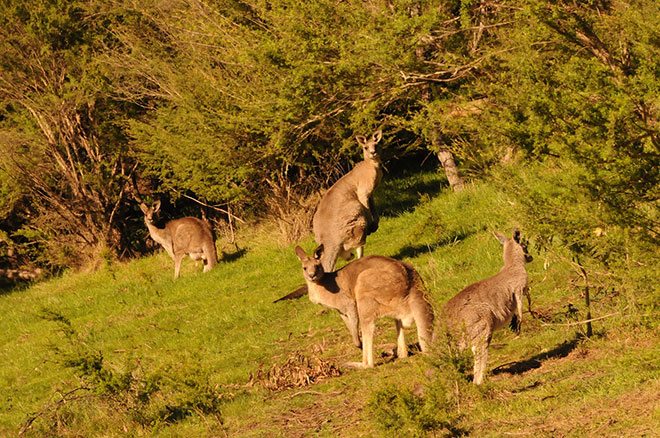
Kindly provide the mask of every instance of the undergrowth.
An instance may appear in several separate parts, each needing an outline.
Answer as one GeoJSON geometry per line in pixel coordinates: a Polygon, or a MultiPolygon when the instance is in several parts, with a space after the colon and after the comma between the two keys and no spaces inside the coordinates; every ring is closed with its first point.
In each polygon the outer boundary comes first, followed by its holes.
{"type": "Polygon", "coordinates": [[[373,414],[375,422],[386,436],[395,436],[424,437],[431,433],[435,436],[467,436],[470,431],[469,422],[461,408],[480,393],[471,383],[471,379],[468,374],[471,369],[471,357],[464,351],[460,351],[455,347],[455,343],[450,341],[445,344],[437,344],[430,355],[424,357],[423,366],[424,383],[418,383],[412,388],[399,385],[388,385],[373,392],[367,405],[373,414]]]}
{"type": "Polygon", "coordinates": [[[123,423],[119,429],[138,436],[152,432],[168,424],[179,422],[191,416],[198,416],[216,423],[218,427],[222,426],[221,406],[234,398],[234,394],[216,385],[210,384],[208,372],[200,369],[193,363],[184,363],[176,367],[170,365],[159,369],[147,369],[138,358],[127,359],[125,365],[119,369],[107,363],[102,352],[91,347],[86,340],[84,335],[78,332],[67,317],[52,309],[41,308],[40,317],[54,324],[54,332],[58,334],[51,343],[52,361],[64,368],[72,370],[77,380],[76,384],[70,384],[66,392],[58,391],[57,399],[38,412],[30,414],[21,429],[20,435],[41,437],[76,436],[88,421],[103,423],[102,417],[116,419],[123,423]]]}

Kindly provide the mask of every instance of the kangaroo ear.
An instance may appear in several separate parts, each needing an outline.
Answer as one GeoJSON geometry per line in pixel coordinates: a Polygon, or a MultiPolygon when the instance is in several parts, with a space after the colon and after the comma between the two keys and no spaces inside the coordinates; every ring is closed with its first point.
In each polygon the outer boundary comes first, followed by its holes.
{"type": "Polygon", "coordinates": [[[140,206],[140,208],[145,215],[148,213],[149,208],[143,203],[141,203],[140,206]]]}
{"type": "Polygon", "coordinates": [[[373,133],[372,138],[374,142],[376,144],[380,142],[382,138],[382,130],[379,129],[373,133]]]}
{"type": "Polygon", "coordinates": [[[323,244],[321,244],[315,249],[313,255],[315,259],[319,260],[321,258],[324,249],[323,244]]]}
{"type": "Polygon", "coordinates": [[[356,135],[355,137],[358,143],[362,146],[364,146],[365,145],[367,141],[365,137],[366,136],[360,135],[356,135]]]}
{"type": "Polygon", "coordinates": [[[153,208],[154,212],[156,212],[160,210],[161,205],[161,201],[159,200],[158,200],[153,203],[153,208]]]}
{"type": "Polygon", "coordinates": [[[507,238],[507,237],[500,233],[496,231],[492,234],[503,244],[505,244],[508,239],[507,238]]]}
{"type": "Polygon", "coordinates": [[[513,240],[517,243],[521,243],[521,232],[516,228],[514,228],[513,233],[513,240]]]}
{"type": "Polygon", "coordinates": [[[303,261],[307,256],[305,252],[300,246],[296,246],[295,251],[295,253],[299,259],[299,260],[303,261]]]}

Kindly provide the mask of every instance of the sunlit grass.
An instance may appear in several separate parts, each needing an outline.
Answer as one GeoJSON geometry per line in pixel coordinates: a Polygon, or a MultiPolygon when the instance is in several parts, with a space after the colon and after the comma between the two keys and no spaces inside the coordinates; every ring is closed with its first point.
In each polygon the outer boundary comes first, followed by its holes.
{"type": "MultiPolygon", "coordinates": [[[[393,321],[380,320],[375,337],[377,366],[373,370],[351,371],[308,388],[272,393],[251,380],[258,370],[282,363],[292,351],[314,353],[338,365],[361,357],[338,315],[304,299],[271,303],[304,283],[292,245],[281,247],[266,225],[240,231],[238,242],[243,255],[221,262],[211,272],[203,274],[200,265],[186,259],[180,280],[173,280],[173,262],[164,254],[109,266],[91,274],[71,274],[0,296],[0,436],[15,436],[29,418],[36,417],[26,436],[57,430],[61,436],[290,436],[372,436],[382,431],[366,405],[373,393],[388,384],[411,389],[417,384],[434,385],[425,374],[429,365],[422,355],[392,361],[385,353],[396,343],[393,321]],[[82,386],[86,395],[99,390],[91,380],[84,381],[63,361],[65,351],[100,352],[105,367],[115,373],[131,372],[138,385],[153,379],[159,385],[141,414],[167,420],[139,422],[127,391],[114,394],[128,399],[116,404],[110,396],[95,396],[57,404],[68,391],[82,386]],[[75,335],[69,338],[58,323],[43,318],[44,312],[54,312],[69,320],[75,335]],[[179,416],[155,412],[168,406],[183,410],[179,416]],[[211,394],[210,398],[198,397],[195,392],[211,394]],[[218,406],[207,404],[218,398],[218,406]]],[[[528,266],[534,308],[546,317],[538,320],[526,313],[521,337],[504,329],[494,334],[488,370],[501,370],[520,362],[529,366],[523,373],[499,372],[489,375],[483,388],[467,390],[461,403],[462,426],[478,437],[535,431],[534,436],[574,433],[565,419],[574,412],[587,412],[575,425],[585,434],[597,434],[599,422],[615,419],[611,429],[626,437],[629,430],[659,433],[658,401],[649,395],[658,389],[658,321],[641,325],[628,317],[629,298],[603,297],[593,302],[592,315],[618,314],[593,324],[596,337],[583,339],[583,325],[563,326],[584,317],[582,290],[572,267],[559,256],[535,252],[535,261],[528,266]],[[645,401],[645,407],[627,413],[626,399],[645,401]],[[606,416],[596,408],[611,404],[606,416]],[[634,420],[643,412],[646,416],[647,420],[634,420]]],[[[477,184],[458,194],[451,192],[440,175],[429,173],[386,182],[378,193],[377,204],[393,203],[382,217],[379,230],[369,237],[364,254],[381,254],[410,262],[418,269],[437,307],[468,284],[496,273],[502,264],[501,246],[490,232],[497,230],[508,233],[517,225],[516,206],[489,184],[477,184]]],[[[221,236],[217,244],[230,254],[234,248],[221,236]]],[[[310,250],[315,245],[310,235],[298,243],[310,250]]],[[[414,329],[406,334],[410,343],[415,340],[414,329]]]]}

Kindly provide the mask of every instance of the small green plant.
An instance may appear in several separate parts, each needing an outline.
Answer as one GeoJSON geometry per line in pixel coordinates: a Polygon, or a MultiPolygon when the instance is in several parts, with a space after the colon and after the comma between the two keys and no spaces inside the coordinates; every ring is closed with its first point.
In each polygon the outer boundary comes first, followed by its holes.
{"type": "MultiPolygon", "coordinates": [[[[119,414],[124,417],[122,429],[151,431],[180,421],[193,415],[210,416],[222,426],[221,405],[234,395],[223,392],[219,385],[211,384],[208,373],[198,369],[191,363],[180,364],[176,367],[167,365],[161,369],[149,370],[144,367],[139,359],[130,360],[121,368],[107,362],[101,352],[88,345],[84,335],[77,332],[68,318],[58,311],[43,308],[39,316],[43,319],[57,323],[59,332],[64,334],[64,342],[52,343],[51,348],[57,364],[73,371],[79,380],[65,389],[56,391],[59,397],[55,403],[50,403],[39,412],[29,415],[22,428],[21,435],[29,431],[36,436],[65,436],[81,424],[90,420],[90,406],[95,406],[94,412],[99,418],[91,418],[92,422],[110,421],[119,414]]],[[[106,424],[111,429],[119,425],[106,424]]]]}
{"type": "Polygon", "coordinates": [[[461,406],[475,391],[466,373],[470,370],[471,358],[468,353],[459,351],[452,341],[438,346],[425,362],[429,368],[424,372],[428,380],[424,385],[419,384],[413,389],[390,385],[374,392],[367,405],[375,415],[376,421],[386,435],[399,436],[422,437],[431,433],[435,436],[464,436],[469,432],[465,425],[461,406]]]}

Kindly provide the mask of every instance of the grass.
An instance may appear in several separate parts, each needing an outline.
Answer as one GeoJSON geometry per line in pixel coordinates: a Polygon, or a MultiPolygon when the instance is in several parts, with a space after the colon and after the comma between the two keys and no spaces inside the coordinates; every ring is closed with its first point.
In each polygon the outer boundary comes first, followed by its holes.
{"type": "MultiPolygon", "coordinates": [[[[418,354],[404,360],[393,360],[390,352],[396,341],[393,321],[379,321],[376,337],[377,366],[370,370],[343,370],[342,376],[322,378],[312,385],[279,391],[267,390],[258,379],[269,370],[282,371],[294,353],[338,366],[361,357],[337,314],[310,303],[307,299],[271,303],[304,283],[292,246],[281,247],[273,237],[275,227],[265,225],[240,231],[241,252],[232,257],[231,245],[220,238],[218,246],[231,256],[208,273],[187,259],[180,280],[172,280],[173,264],[166,254],[108,266],[96,273],[71,274],[0,295],[0,436],[124,437],[315,436],[433,435],[424,421],[436,419],[435,435],[466,433],[472,436],[656,436],[660,434],[660,354],[658,316],[639,304],[658,290],[615,290],[613,286],[593,289],[592,316],[614,315],[594,322],[594,337],[584,338],[584,324],[568,325],[584,318],[583,282],[559,249],[545,253],[536,248],[535,259],[528,267],[537,320],[526,312],[521,337],[503,329],[495,334],[490,352],[486,385],[475,389],[465,373],[446,374],[451,367],[446,359],[418,354]],[[399,404],[393,412],[381,412],[372,402],[387,396],[399,404]]],[[[448,190],[444,178],[433,172],[387,181],[379,191],[376,203],[384,207],[379,231],[369,237],[365,253],[387,255],[412,263],[419,271],[438,307],[467,284],[496,273],[501,266],[501,246],[489,232],[518,226],[514,205],[489,184],[480,183],[457,195],[448,190]]],[[[311,235],[299,243],[308,251],[314,247],[311,235]]],[[[414,329],[408,332],[409,344],[415,340],[414,329]]]]}

